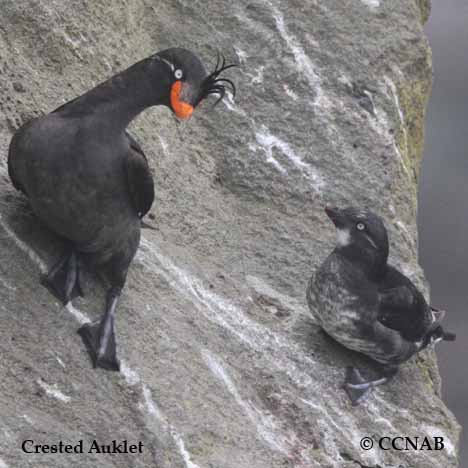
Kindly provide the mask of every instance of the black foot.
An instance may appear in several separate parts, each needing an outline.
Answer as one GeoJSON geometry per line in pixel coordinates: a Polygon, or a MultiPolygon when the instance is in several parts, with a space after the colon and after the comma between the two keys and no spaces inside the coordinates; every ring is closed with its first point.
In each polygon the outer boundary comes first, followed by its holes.
{"type": "Polygon", "coordinates": [[[120,372],[120,363],[117,357],[116,348],[115,337],[113,328],[113,324],[110,324],[111,327],[106,336],[104,332],[105,324],[101,322],[97,322],[92,324],[84,324],[78,331],[90,355],[94,368],[99,367],[108,370],[120,372]]]}
{"type": "Polygon", "coordinates": [[[360,374],[358,370],[352,367],[347,367],[346,372],[345,382],[343,387],[347,394],[350,399],[353,406],[357,406],[366,399],[369,394],[369,391],[371,387],[366,381],[360,374]],[[354,388],[357,384],[360,388],[354,388]]]}
{"type": "Polygon", "coordinates": [[[65,305],[70,301],[79,296],[83,297],[84,295],[80,283],[80,276],[78,262],[75,252],[70,253],[72,254],[67,254],[56,263],[52,268],[49,273],[41,278],[41,284],[43,285],[56,297],[65,305]]]}

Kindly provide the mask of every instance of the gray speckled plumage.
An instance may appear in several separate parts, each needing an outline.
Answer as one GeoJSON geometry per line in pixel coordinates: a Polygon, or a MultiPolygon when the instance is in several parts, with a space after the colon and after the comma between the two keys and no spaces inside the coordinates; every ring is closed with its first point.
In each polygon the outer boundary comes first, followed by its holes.
{"type": "Polygon", "coordinates": [[[368,280],[363,273],[344,258],[337,251],[333,251],[325,260],[314,277],[310,279],[307,295],[308,303],[323,329],[332,337],[347,348],[360,352],[383,364],[395,364],[403,362],[413,355],[419,348],[416,344],[403,339],[399,332],[388,328],[378,321],[379,307],[379,297],[377,285],[368,280]]]}
{"type": "MultiPolygon", "coordinates": [[[[423,296],[409,279],[387,263],[388,255],[388,241],[386,229],[380,217],[369,211],[351,207],[346,209],[326,208],[327,213],[337,229],[337,246],[321,265],[310,281],[307,290],[307,302],[324,331],[333,338],[347,348],[364,354],[384,366],[384,378],[371,382],[364,382],[356,370],[352,375],[354,380],[348,383],[350,387],[361,387],[367,391],[370,387],[384,383],[395,373],[397,366],[433,342],[443,339],[454,340],[454,335],[444,331],[439,323],[444,314],[428,306],[423,296]]],[[[350,396],[354,404],[360,401],[362,394],[350,396]]]]}

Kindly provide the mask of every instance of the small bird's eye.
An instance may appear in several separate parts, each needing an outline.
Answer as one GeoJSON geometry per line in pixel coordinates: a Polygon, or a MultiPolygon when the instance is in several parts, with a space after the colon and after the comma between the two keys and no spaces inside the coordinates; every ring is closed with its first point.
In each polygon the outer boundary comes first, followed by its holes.
{"type": "Polygon", "coordinates": [[[174,77],[179,80],[183,77],[183,71],[180,69],[176,69],[174,72],[174,77]]]}
{"type": "Polygon", "coordinates": [[[359,231],[363,231],[365,229],[365,225],[363,223],[359,222],[360,223],[357,223],[356,227],[359,231]]]}

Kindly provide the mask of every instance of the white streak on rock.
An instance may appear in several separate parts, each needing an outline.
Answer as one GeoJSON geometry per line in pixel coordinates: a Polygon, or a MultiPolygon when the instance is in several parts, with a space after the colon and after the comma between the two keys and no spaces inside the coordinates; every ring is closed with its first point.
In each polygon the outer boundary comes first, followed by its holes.
{"type": "Polygon", "coordinates": [[[140,379],[139,374],[128,366],[125,361],[121,360],[120,371],[121,373],[124,377],[126,382],[129,386],[133,386],[140,382],[140,379]]]}
{"type": "MultiPolygon", "coordinates": [[[[356,421],[350,418],[343,418],[343,409],[336,406],[330,398],[320,403],[322,404],[317,404],[312,401],[301,398],[302,402],[311,407],[317,415],[317,422],[319,429],[324,433],[324,447],[326,447],[326,451],[335,461],[342,460],[341,451],[339,446],[336,442],[338,439],[336,434],[341,434],[341,440],[351,440],[354,447],[358,447],[361,440],[364,436],[368,436],[368,433],[363,433],[360,427],[356,423],[356,421]]],[[[368,464],[375,466],[381,463],[380,453],[376,450],[372,450],[367,453],[363,452],[362,459],[368,464]]],[[[331,466],[335,466],[334,462],[331,466]]]]}
{"type": "MultiPolygon", "coordinates": [[[[227,108],[228,110],[237,114],[247,119],[248,118],[246,112],[235,104],[234,99],[232,95],[233,94],[228,91],[226,93],[226,98],[221,101],[227,108]]],[[[248,119],[252,122],[254,120],[250,119],[248,119]]]]}
{"type": "MultiPolygon", "coordinates": [[[[266,362],[264,366],[278,370],[286,375],[295,385],[299,394],[304,394],[308,400],[315,398],[322,403],[324,392],[329,391],[328,384],[317,380],[313,376],[317,374],[329,376],[331,380],[342,378],[341,371],[322,363],[317,362],[304,350],[299,345],[282,334],[276,333],[267,327],[255,322],[246,315],[243,310],[228,299],[221,296],[204,287],[202,281],[176,265],[168,258],[158,251],[154,245],[142,237],[142,265],[153,271],[158,271],[168,283],[181,295],[192,302],[200,313],[212,322],[227,329],[242,342],[252,349],[258,352],[266,362]]],[[[336,436],[335,429],[331,429],[327,419],[340,422],[349,439],[349,434],[359,434],[359,428],[353,415],[345,416],[340,398],[328,398],[325,407],[321,410],[327,422],[323,424],[322,430],[324,437],[331,438],[336,436]]],[[[335,452],[324,445],[327,456],[335,457],[340,451],[335,452]]],[[[377,454],[371,453],[366,460],[377,460],[377,454]]],[[[215,357],[211,362],[214,371],[216,361],[215,357]]],[[[296,446],[300,445],[300,441],[296,444],[289,439],[291,444],[296,446]]],[[[255,410],[251,407],[252,414],[256,415],[255,410]]],[[[314,466],[310,463],[302,466],[314,466]]]]}
{"type": "Polygon", "coordinates": [[[169,155],[169,150],[167,142],[160,136],[158,136],[159,141],[161,145],[163,152],[163,153],[167,158],[169,155]]]}
{"type": "Polygon", "coordinates": [[[284,454],[289,456],[289,451],[283,436],[276,433],[277,429],[274,419],[271,415],[264,414],[251,403],[244,400],[241,396],[234,383],[221,364],[221,360],[212,355],[208,350],[203,350],[202,355],[207,365],[214,375],[223,383],[234,398],[237,403],[244,411],[247,416],[255,426],[259,435],[271,448],[284,454]]]}
{"type": "Polygon", "coordinates": [[[404,138],[405,150],[408,155],[408,137],[406,125],[403,111],[400,104],[398,93],[397,89],[395,84],[389,77],[385,76],[385,80],[387,84],[391,91],[395,106],[398,112],[399,117],[404,138]]]}
{"type": "Polygon", "coordinates": [[[234,50],[239,59],[240,63],[245,63],[248,57],[248,54],[244,51],[237,47],[234,47],[234,50]]]}
{"type": "Polygon", "coordinates": [[[169,284],[184,297],[191,301],[204,316],[209,320],[228,330],[241,341],[251,348],[263,353],[264,358],[274,367],[284,372],[300,387],[305,387],[312,389],[317,386],[317,382],[306,373],[299,369],[288,356],[293,355],[295,360],[312,366],[316,364],[314,360],[300,349],[298,345],[287,338],[252,320],[244,313],[242,309],[234,304],[228,299],[216,294],[204,287],[202,281],[174,264],[171,260],[158,251],[154,245],[142,238],[141,244],[145,251],[142,257],[143,265],[153,270],[157,269],[169,284]]]}
{"type": "Polygon", "coordinates": [[[0,282],[3,286],[5,288],[12,291],[16,291],[17,288],[12,286],[2,277],[0,277],[0,282]]]}
{"type": "MultiPolygon", "coordinates": [[[[411,178],[411,173],[398,146],[394,135],[390,135],[389,131],[390,127],[388,116],[385,112],[376,110],[377,120],[376,123],[374,118],[369,121],[371,125],[384,139],[385,142],[390,140],[395,152],[398,157],[403,168],[408,177],[411,178]]],[[[395,85],[389,77],[385,76],[384,78],[386,85],[386,89],[384,89],[384,93],[392,99],[399,115],[400,123],[403,132],[406,154],[408,154],[408,141],[406,126],[404,122],[404,116],[399,101],[397,90],[395,85]],[[388,87],[390,90],[390,94],[388,94],[388,87]]]]}
{"type": "Polygon", "coordinates": [[[291,90],[287,84],[283,84],[283,88],[286,94],[287,95],[292,99],[295,101],[297,101],[299,98],[297,94],[292,90],[291,90]]]}
{"type": "Polygon", "coordinates": [[[113,71],[113,67],[112,65],[107,58],[103,57],[102,60],[104,64],[109,72],[113,71]]]}
{"type": "Polygon", "coordinates": [[[402,418],[409,419],[413,418],[412,417],[409,411],[399,405],[395,405],[390,403],[383,398],[379,394],[382,389],[382,386],[380,389],[377,387],[374,392],[373,398],[376,402],[378,412],[382,414],[382,409],[385,408],[388,414],[398,415],[402,418]]]}
{"type": "MultiPolygon", "coordinates": [[[[266,154],[266,161],[271,164],[280,172],[285,175],[287,175],[287,171],[277,160],[273,155],[272,146],[265,142],[261,134],[257,133],[256,136],[257,143],[259,143],[261,148],[266,154]]],[[[249,149],[256,153],[258,146],[253,144],[249,144],[249,149]]]]}
{"type": "Polygon", "coordinates": [[[372,128],[382,139],[385,144],[391,144],[405,172],[409,178],[411,178],[411,174],[409,169],[406,164],[402,154],[396,142],[394,135],[390,135],[390,128],[391,128],[387,114],[382,110],[376,107],[375,112],[377,119],[371,117],[368,122],[372,128]]]}
{"type": "Polygon", "coordinates": [[[64,394],[59,390],[58,391],[57,386],[55,383],[53,386],[48,384],[41,379],[38,379],[37,382],[40,387],[45,391],[47,395],[52,397],[58,400],[66,403],[70,401],[71,397],[64,394]]]}
{"type": "Polygon", "coordinates": [[[264,66],[260,66],[257,70],[257,73],[254,75],[250,75],[252,76],[251,80],[251,84],[259,84],[263,83],[264,77],[264,71],[265,67],[264,66]]]}
{"type": "MultiPolygon", "coordinates": [[[[30,424],[33,425],[34,422],[33,421],[27,414],[23,414],[23,418],[30,424]]],[[[1,464],[0,463],[0,468],[1,468],[1,464]]]]}
{"type": "Polygon", "coordinates": [[[65,307],[68,312],[72,315],[73,315],[76,320],[82,325],[86,323],[90,323],[92,321],[83,312],[73,306],[72,302],[71,301],[67,303],[65,307]]]}
{"type": "Polygon", "coordinates": [[[133,386],[141,383],[141,390],[143,398],[143,403],[139,408],[157,423],[158,431],[168,432],[174,441],[185,464],[186,468],[200,468],[199,466],[191,461],[191,455],[187,450],[182,437],[169,422],[167,418],[160,409],[154,400],[150,389],[144,382],[137,371],[131,368],[122,361],[121,366],[121,371],[128,385],[133,386]]]}
{"type": "Polygon", "coordinates": [[[309,316],[311,315],[307,308],[301,302],[294,298],[290,296],[285,295],[277,291],[268,284],[262,279],[251,275],[247,275],[246,280],[250,287],[252,287],[255,291],[261,295],[269,297],[276,300],[281,303],[284,307],[294,312],[309,316]]]}
{"type": "Polygon", "coordinates": [[[200,468],[200,466],[194,463],[191,458],[191,454],[187,450],[183,438],[174,428],[169,422],[166,417],[158,407],[152,397],[151,390],[144,384],[142,384],[142,390],[144,401],[144,406],[146,411],[149,416],[154,418],[158,424],[162,427],[163,431],[169,431],[169,432],[177,447],[186,467],[187,468],[200,468]]]}
{"type": "MultiPolygon", "coordinates": [[[[166,419],[158,409],[152,398],[149,388],[144,384],[142,384],[142,392],[145,403],[145,407],[148,414],[156,417],[160,423],[163,423],[169,427],[166,419]]],[[[180,435],[171,427],[170,432],[181,453],[187,468],[200,468],[190,460],[190,458],[180,435]]],[[[130,387],[142,382],[138,372],[129,367],[123,360],[121,363],[121,372],[126,382],[130,387]]],[[[67,402],[71,401],[71,397],[65,395],[54,386],[50,386],[40,379],[37,382],[41,388],[43,388],[46,394],[61,401],[67,402]]],[[[73,306],[70,301],[65,307],[77,320],[80,324],[89,323],[90,319],[84,314],[73,306]]],[[[0,223],[2,221],[0,215],[0,223]]],[[[57,356],[59,363],[61,362],[57,356]]]]}
{"type": "Polygon", "coordinates": [[[289,33],[286,27],[283,14],[277,8],[272,6],[274,21],[275,19],[276,26],[281,36],[293,54],[297,68],[302,74],[308,82],[310,86],[316,93],[313,104],[325,108],[329,108],[331,104],[328,98],[324,95],[322,87],[322,81],[315,69],[315,67],[310,59],[306,54],[296,37],[289,33]]]}
{"type": "Polygon", "coordinates": [[[2,215],[0,213],[0,224],[10,239],[12,239],[19,249],[28,255],[31,261],[37,265],[42,273],[45,274],[48,269],[45,263],[37,253],[16,235],[16,234],[8,225],[3,219],[2,215]]]}
{"type": "Polygon", "coordinates": [[[64,38],[66,43],[67,43],[74,49],[79,49],[81,46],[81,41],[72,39],[70,35],[64,30],[60,30],[59,32],[64,38]]]}
{"type": "Polygon", "coordinates": [[[370,8],[375,9],[380,7],[380,0],[361,0],[363,4],[364,4],[370,8]]]}
{"type": "Polygon", "coordinates": [[[340,451],[336,443],[336,434],[340,434],[344,441],[349,438],[348,428],[335,422],[325,407],[317,404],[309,400],[303,399],[299,399],[305,404],[313,409],[312,410],[317,416],[316,422],[319,428],[322,428],[324,436],[324,445],[327,449],[327,453],[331,456],[327,456],[329,461],[333,462],[331,466],[333,466],[337,461],[342,460],[342,456],[340,455],[340,451]],[[334,430],[330,431],[331,427],[334,430]]]}
{"type": "Polygon", "coordinates": [[[414,236],[412,235],[411,234],[408,228],[401,220],[397,220],[395,224],[396,224],[405,235],[407,241],[411,244],[414,242],[414,236]]]}
{"type": "Polygon", "coordinates": [[[171,435],[176,443],[177,446],[182,457],[186,467],[189,468],[200,468],[199,465],[198,465],[193,462],[192,462],[190,453],[186,450],[184,441],[180,435],[176,431],[172,430],[171,431],[171,435]]]}
{"type": "Polygon", "coordinates": [[[303,73],[305,77],[309,82],[311,88],[316,89],[317,86],[320,86],[320,79],[312,62],[306,54],[302,47],[298,42],[295,36],[294,36],[287,31],[284,21],[284,15],[275,7],[273,7],[273,16],[278,30],[281,36],[293,54],[299,71],[303,73]]]}
{"type": "Polygon", "coordinates": [[[66,367],[66,366],[60,357],[56,355],[55,357],[57,361],[60,365],[61,367],[65,369],[66,367]]]}
{"type": "Polygon", "coordinates": [[[0,468],[9,468],[7,464],[1,459],[0,460],[0,468]]]}
{"type": "Polygon", "coordinates": [[[159,422],[164,422],[165,424],[165,419],[154,401],[152,397],[151,392],[147,385],[143,384],[142,387],[142,391],[144,399],[146,409],[147,413],[155,417],[159,422]]]}
{"type": "Polygon", "coordinates": [[[313,168],[308,164],[304,162],[300,156],[298,156],[289,144],[271,133],[269,129],[264,124],[256,134],[256,138],[257,142],[265,152],[267,156],[267,161],[276,165],[284,174],[286,171],[273,156],[273,149],[277,148],[304,176],[310,182],[312,187],[318,192],[320,192],[324,184],[323,180],[313,168]]]}

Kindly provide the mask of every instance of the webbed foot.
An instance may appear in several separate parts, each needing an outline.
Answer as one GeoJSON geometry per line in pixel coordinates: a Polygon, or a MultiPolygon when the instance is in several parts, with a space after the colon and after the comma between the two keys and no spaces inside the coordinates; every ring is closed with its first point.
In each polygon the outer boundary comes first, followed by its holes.
{"type": "Polygon", "coordinates": [[[354,406],[358,405],[367,398],[372,388],[386,383],[393,378],[393,377],[397,372],[397,367],[388,366],[384,369],[384,373],[381,378],[374,380],[365,380],[361,375],[359,371],[353,367],[347,367],[344,388],[354,406]]]}
{"type": "Polygon", "coordinates": [[[358,370],[353,367],[347,367],[345,381],[343,387],[351,401],[352,405],[356,406],[366,399],[369,393],[370,388],[367,384],[366,380],[361,376],[358,370]]]}
{"type": "Polygon", "coordinates": [[[43,285],[56,297],[65,305],[71,300],[79,296],[83,297],[84,295],[80,283],[80,276],[78,260],[75,252],[71,252],[60,259],[51,269],[48,274],[41,277],[41,284],[43,285]]]}
{"type": "Polygon", "coordinates": [[[104,333],[104,326],[102,322],[84,324],[78,331],[90,355],[94,368],[99,367],[107,370],[120,371],[120,363],[117,354],[115,338],[115,334],[112,326],[110,334],[106,337],[104,333]]]}
{"type": "Polygon", "coordinates": [[[120,288],[111,288],[107,295],[106,309],[101,321],[93,323],[84,324],[78,331],[91,357],[94,368],[99,367],[107,370],[120,371],[120,363],[117,357],[116,340],[115,336],[114,317],[116,305],[120,294],[120,288]]]}

